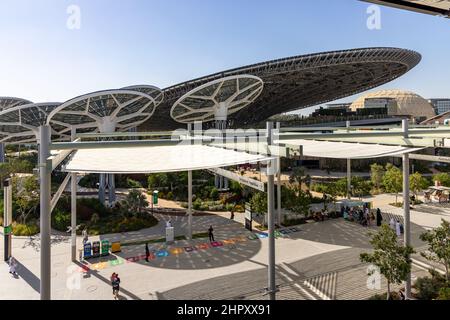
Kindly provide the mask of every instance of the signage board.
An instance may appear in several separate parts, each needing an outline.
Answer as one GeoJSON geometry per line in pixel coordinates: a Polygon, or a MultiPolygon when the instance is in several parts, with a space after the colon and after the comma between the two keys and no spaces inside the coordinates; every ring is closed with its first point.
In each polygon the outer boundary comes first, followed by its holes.
{"type": "Polygon", "coordinates": [[[231,171],[219,168],[213,168],[208,170],[213,173],[235,181],[240,182],[239,183],[260,191],[265,192],[266,190],[265,185],[266,184],[262,182],[248,177],[242,176],[236,173],[232,172],[231,171]]]}

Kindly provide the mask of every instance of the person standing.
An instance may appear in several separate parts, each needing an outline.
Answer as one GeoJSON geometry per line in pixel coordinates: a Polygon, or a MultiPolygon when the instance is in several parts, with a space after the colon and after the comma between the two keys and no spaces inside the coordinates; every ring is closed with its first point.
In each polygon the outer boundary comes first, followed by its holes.
{"type": "Polygon", "coordinates": [[[234,213],[234,209],[235,208],[231,209],[231,213],[230,218],[232,220],[234,220],[235,214],[234,213]]]}
{"type": "Polygon", "coordinates": [[[148,243],[146,243],[145,246],[145,253],[146,259],[145,257],[146,262],[149,262],[149,257],[150,253],[148,245],[148,243]]]}
{"type": "Polygon", "coordinates": [[[395,231],[396,225],[394,218],[391,218],[390,221],[390,228],[395,231]]]}
{"type": "Polygon", "coordinates": [[[214,230],[212,226],[213,225],[211,225],[208,230],[209,241],[212,242],[214,242],[215,241],[213,231],[214,230]]]}
{"type": "Polygon", "coordinates": [[[376,221],[376,223],[378,227],[381,226],[383,218],[381,212],[382,211],[378,208],[377,207],[376,218],[377,223],[376,221]]]}
{"type": "Polygon", "coordinates": [[[16,269],[17,267],[17,263],[15,259],[11,256],[9,259],[9,273],[15,276],[17,275],[16,269]]]}
{"type": "Polygon", "coordinates": [[[113,292],[113,296],[115,300],[117,300],[119,296],[120,286],[120,279],[118,274],[114,273],[113,273],[111,277],[111,280],[113,292]]]}
{"type": "Polygon", "coordinates": [[[87,243],[88,241],[88,237],[87,228],[85,228],[85,230],[84,228],[82,232],[83,240],[83,245],[87,243]]]}

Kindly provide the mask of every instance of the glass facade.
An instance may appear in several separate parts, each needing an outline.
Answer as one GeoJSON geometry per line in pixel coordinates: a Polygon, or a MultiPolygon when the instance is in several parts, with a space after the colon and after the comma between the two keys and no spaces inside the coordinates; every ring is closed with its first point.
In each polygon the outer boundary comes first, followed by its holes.
{"type": "Polygon", "coordinates": [[[447,98],[443,99],[430,99],[429,101],[433,106],[437,115],[439,115],[450,111],[450,98],[447,98]]]}

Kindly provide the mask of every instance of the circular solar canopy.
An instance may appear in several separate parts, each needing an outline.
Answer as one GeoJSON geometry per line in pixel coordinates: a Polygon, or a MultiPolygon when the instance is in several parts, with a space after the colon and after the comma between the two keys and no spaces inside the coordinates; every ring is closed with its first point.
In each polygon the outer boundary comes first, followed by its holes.
{"type": "Polygon", "coordinates": [[[251,105],[229,116],[234,127],[256,124],[266,120],[274,115],[317,105],[363,92],[394,80],[401,76],[416,66],[421,61],[421,55],[414,51],[396,48],[362,48],[297,56],[264,62],[239,68],[224,71],[169,87],[164,90],[164,102],[159,106],[154,115],[141,126],[140,130],[169,130],[179,128],[180,124],[171,117],[170,111],[175,102],[188,92],[207,83],[224,77],[248,74],[259,77],[264,83],[264,88],[260,96],[251,105]]]}
{"type": "Polygon", "coordinates": [[[171,117],[176,121],[182,123],[191,123],[197,121],[227,120],[228,116],[244,108],[256,100],[263,90],[263,82],[260,78],[250,75],[238,75],[223,78],[212,81],[198,87],[187,93],[177,100],[171,109],[171,117]]]}
{"type": "Polygon", "coordinates": [[[135,86],[130,86],[122,88],[122,89],[136,91],[145,93],[154,98],[156,105],[156,107],[160,105],[163,102],[164,98],[164,94],[162,90],[154,86],[148,85],[133,85],[135,86]]]}
{"type": "Polygon", "coordinates": [[[25,99],[12,97],[0,97],[0,111],[18,106],[27,104],[31,104],[32,102],[25,99]]]}
{"type": "Polygon", "coordinates": [[[152,116],[158,103],[156,99],[163,93],[158,89],[152,86],[153,97],[144,91],[150,92],[150,86],[136,86],[133,90],[129,89],[120,89],[100,91],[81,96],[70,100],[64,103],[53,111],[49,116],[48,123],[54,128],[60,127],[56,131],[62,135],[69,135],[72,128],[77,129],[77,132],[93,132],[110,133],[117,130],[124,131],[139,125],[152,116]]]}
{"type": "Polygon", "coordinates": [[[34,104],[26,104],[6,109],[0,112],[0,142],[12,144],[27,143],[34,143],[39,140],[39,126],[46,124],[49,114],[58,107],[61,103],[38,103],[34,104]]]}

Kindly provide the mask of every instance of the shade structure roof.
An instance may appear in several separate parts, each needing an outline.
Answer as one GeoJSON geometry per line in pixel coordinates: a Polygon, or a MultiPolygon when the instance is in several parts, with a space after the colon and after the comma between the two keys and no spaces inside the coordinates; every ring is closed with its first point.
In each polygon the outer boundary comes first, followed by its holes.
{"type": "MultiPolygon", "coordinates": [[[[5,109],[0,112],[0,142],[9,143],[33,143],[39,139],[38,134],[39,126],[46,124],[47,120],[49,114],[58,107],[62,103],[54,102],[46,103],[27,104],[5,109]]],[[[55,138],[59,138],[58,134],[55,138]]]]}
{"type": "Polygon", "coordinates": [[[250,75],[236,75],[215,80],[198,87],[187,93],[174,103],[171,109],[171,115],[174,120],[181,123],[192,123],[197,121],[225,120],[228,116],[241,110],[256,100],[263,90],[263,82],[260,78],[250,75]]]}
{"type": "Polygon", "coordinates": [[[201,145],[177,145],[173,146],[138,147],[94,149],[83,149],[76,151],[68,163],[64,167],[62,171],[82,173],[112,173],[116,174],[129,173],[147,173],[172,172],[207,169],[223,167],[246,163],[252,163],[269,160],[270,157],[260,155],[256,155],[213,147],[201,145]]]}
{"type": "Polygon", "coordinates": [[[0,97],[0,111],[18,106],[27,104],[31,104],[32,102],[25,99],[13,97],[0,97]]]}
{"type": "Polygon", "coordinates": [[[297,56],[264,62],[220,72],[200,78],[181,83],[164,89],[164,102],[158,107],[153,116],[146,121],[141,127],[141,131],[156,130],[170,130],[182,127],[179,123],[172,119],[170,115],[171,108],[175,102],[188,92],[207,83],[224,77],[247,74],[261,78],[264,83],[264,89],[259,97],[249,106],[229,116],[231,126],[238,127],[245,125],[253,125],[266,120],[273,115],[317,105],[363,92],[389,82],[401,76],[416,66],[421,61],[421,55],[414,51],[396,48],[362,48],[297,56]]]}
{"type": "Polygon", "coordinates": [[[48,122],[59,134],[70,134],[71,129],[74,128],[79,132],[97,132],[110,133],[117,130],[124,131],[137,126],[149,118],[154,113],[155,109],[162,100],[162,93],[158,88],[149,86],[135,86],[128,89],[117,89],[100,91],[77,97],[66,102],[57,108],[49,115],[48,122]]]}
{"type": "Polygon", "coordinates": [[[411,10],[412,11],[434,15],[437,15],[446,17],[450,17],[450,0],[365,0],[365,1],[374,3],[393,7],[401,9],[411,10]]]}
{"type": "Polygon", "coordinates": [[[392,146],[377,144],[372,144],[350,143],[340,142],[320,141],[300,139],[294,139],[290,140],[275,141],[275,143],[282,143],[291,146],[297,147],[302,146],[302,155],[310,157],[340,159],[365,159],[386,157],[402,155],[402,154],[415,152],[424,149],[422,148],[414,148],[399,146],[392,146]]]}

